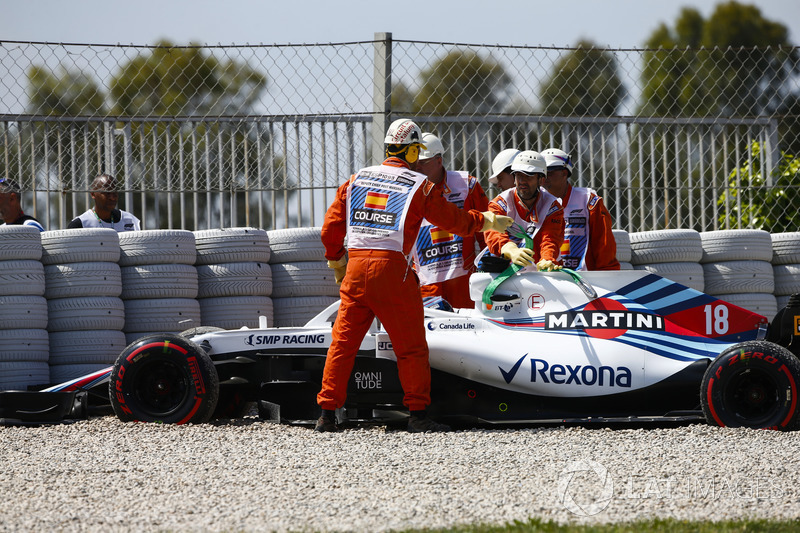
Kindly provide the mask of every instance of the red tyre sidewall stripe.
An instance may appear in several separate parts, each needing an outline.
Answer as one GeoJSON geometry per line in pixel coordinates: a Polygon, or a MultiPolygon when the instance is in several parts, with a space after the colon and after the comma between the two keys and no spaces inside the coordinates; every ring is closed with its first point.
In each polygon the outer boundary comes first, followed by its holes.
{"type": "Polygon", "coordinates": [[[195,403],[190,413],[183,419],[177,422],[178,425],[186,424],[195,414],[199,409],[201,404],[201,399],[195,395],[195,403]]]}
{"type": "Polygon", "coordinates": [[[779,370],[785,373],[789,381],[791,388],[792,399],[790,408],[789,413],[787,416],[780,424],[781,427],[785,427],[790,421],[795,414],[796,402],[797,402],[796,387],[795,381],[793,377],[786,366],[783,364],[779,370]]]}
{"type": "Polygon", "coordinates": [[[712,399],[712,390],[714,382],[714,378],[710,378],[707,389],[707,403],[712,416],[717,425],[721,427],[727,427],[720,419],[716,412],[712,399]]]}
{"type": "Polygon", "coordinates": [[[137,355],[143,351],[152,348],[158,348],[160,347],[172,349],[173,348],[179,351],[181,354],[185,355],[189,351],[176,344],[169,342],[161,341],[146,344],[138,348],[132,352],[127,356],[125,360],[129,362],[137,355]]]}

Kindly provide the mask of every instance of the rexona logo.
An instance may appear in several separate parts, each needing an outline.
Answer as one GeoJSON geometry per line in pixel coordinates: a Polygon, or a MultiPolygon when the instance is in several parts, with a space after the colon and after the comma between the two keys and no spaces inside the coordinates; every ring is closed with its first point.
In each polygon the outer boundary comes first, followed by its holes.
{"type": "Polygon", "coordinates": [[[320,344],[324,342],[325,338],[325,334],[279,335],[257,335],[253,334],[244,339],[245,344],[252,346],[274,345],[279,344],[289,345],[294,344],[320,344]]]}
{"type": "MultiPolygon", "coordinates": [[[[530,358],[531,369],[530,376],[530,383],[540,383],[565,385],[612,387],[630,388],[632,375],[630,368],[623,366],[614,367],[603,365],[599,366],[587,365],[551,364],[542,359],[530,358]]],[[[498,367],[506,383],[511,384],[527,355],[526,353],[508,370],[498,367]]]]}
{"type": "Polygon", "coordinates": [[[574,329],[584,330],[588,335],[597,338],[609,339],[617,337],[623,334],[628,330],[654,330],[663,331],[665,326],[663,317],[654,314],[628,310],[620,302],[606,298],[599,298],[587,304],[582,311],[574,311],[545,314],[545,329],[555,330],[574,329]]]}

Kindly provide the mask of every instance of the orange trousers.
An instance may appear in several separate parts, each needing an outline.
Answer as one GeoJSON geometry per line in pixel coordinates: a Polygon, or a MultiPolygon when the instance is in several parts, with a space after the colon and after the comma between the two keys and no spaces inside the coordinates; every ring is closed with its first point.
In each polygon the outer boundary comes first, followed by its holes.
{"type": "Polygon", "coordinates": [[[417,277],[401,253],[383,250],[350,250],[346,274],[340,289],[341,304],[332,331],[332,342],[328,350],[323,374],[322,387],[317,397],[317,402],[323,410],[341,408],[345,403],[348,384],[358,350],[374,318],[378,318],[389,335],[397,360],[399,378],[404,391],[404,405],[410,410],[424,410],[430,403],[430,369],[424,327],[424,313],[417,277]]]}

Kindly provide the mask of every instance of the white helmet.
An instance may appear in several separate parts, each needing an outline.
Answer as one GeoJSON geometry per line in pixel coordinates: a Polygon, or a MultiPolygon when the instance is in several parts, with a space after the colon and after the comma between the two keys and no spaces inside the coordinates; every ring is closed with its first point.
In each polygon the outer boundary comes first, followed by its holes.
{"type": "Polygon", "coordinates": [[[421,141],[425,148],[420,151],[419,158],[421,160],[433,158],[437,155],[443,155],[444,150],[440,139],[432,133],[426,132],[422,134],[421,141]]]}
{"type": "Polygon", "coordinates": [[[510,168],[515,157],[521,151],[511,148],[513,149],[506,149],[500,152],[494,159],[491,167],[493,174],[488,179],[489,183],[497,185],[498,179],[498,175],[505,170],[510,168]]]}
{"type": "Polygon", "coordinates": [[[384,141],[385,144],[400,145],[421,144],[422,133],[418,125],[410,119],[397,119],[392,123],[387,131],[384,141]]]}
{"type": "Polygon", "coordinates": [[[544,157],[538,152],[530,150],[522,151],[514,157],[511,167],[512,172],[520,172],[531,175],[531,174],[540,173],[546,176],[546,171],[547,169],[544,157]]]}
{"type": "Polygon", "coordinates": [[[568,171],[568,175],[571,176],[573,168],[573,164],[568,154],[560,149],[550,148],[540,154],[544,156],[546,163],[548,169],[564,168],[568,171]]]}

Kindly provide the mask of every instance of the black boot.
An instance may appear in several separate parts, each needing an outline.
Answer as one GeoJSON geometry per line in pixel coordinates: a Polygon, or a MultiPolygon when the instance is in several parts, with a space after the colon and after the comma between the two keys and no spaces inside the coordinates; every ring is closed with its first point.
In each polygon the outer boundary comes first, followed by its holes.
{"type": "Polygon", "coordinates": [[[322,409],[322,414],[318,419],[314,430],[318,432],[338,432],[341,430],[336,423],[335,410],[322,409]]]}
{"type": "Polygon", "coordinates": [[[423,411],[411,411],[411,415],[408,422],[407,431],[413,433],[443,432],[447,432],[451,431],[450,426],[438,423],[429,418],[428,417],[426,411],[422,410],[423,411]]]}

